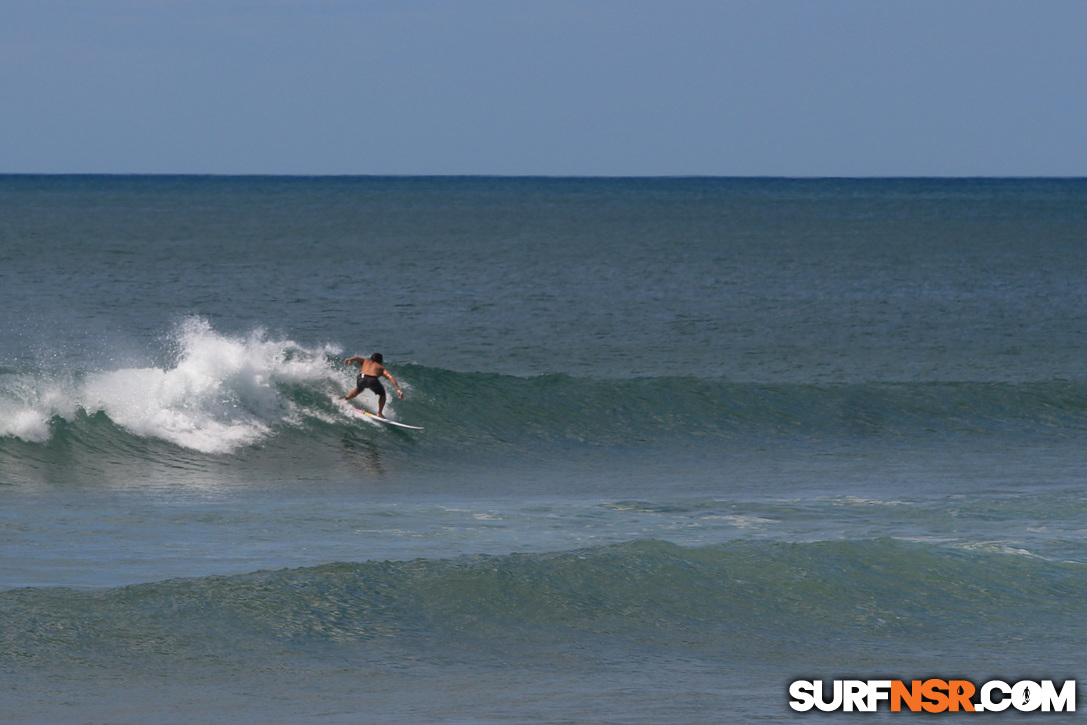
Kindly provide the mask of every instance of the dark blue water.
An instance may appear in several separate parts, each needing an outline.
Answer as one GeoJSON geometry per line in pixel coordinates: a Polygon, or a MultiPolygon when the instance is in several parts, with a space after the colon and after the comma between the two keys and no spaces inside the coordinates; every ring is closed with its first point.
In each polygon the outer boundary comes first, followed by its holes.
{"type": "Polygon", "coordinates": [[[690,722],[793,718],[785,692],[792,679],[855,677],[1075,678],[1082,667],[1087,510],[1083,475],[1087,437],[1087,183],[1080,180],[872,180],[58,177],[0,177],[0,696],[13,722],[690,722]],[[425,429],[407,432],[358,419],[337,399],[354,384],[343,358],[380,350],[406,393],[388,404],[389,416],[425,429]]]}

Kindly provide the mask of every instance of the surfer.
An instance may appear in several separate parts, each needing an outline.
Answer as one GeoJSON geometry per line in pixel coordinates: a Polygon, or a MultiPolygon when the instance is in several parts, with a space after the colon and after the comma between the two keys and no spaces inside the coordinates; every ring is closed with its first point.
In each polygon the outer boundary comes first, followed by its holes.
{"type": "Polygon", "coordinates": [[[357,378],[355,388],[342,399],[350,400],[357,396],[365,389],[370,389],[379,396],[378,416],[384,418],[383,411],[386,401],[386,391],[379,379],[383,376],[391,381],[400,399],[404,397],[403,393],[394,377],[383,367],[383,357],[381,353],[373,353],[369,359],[356,356],[345,359],[344,364],[349,365],[357,362],[360,366],[360,373],[357,378]]]}

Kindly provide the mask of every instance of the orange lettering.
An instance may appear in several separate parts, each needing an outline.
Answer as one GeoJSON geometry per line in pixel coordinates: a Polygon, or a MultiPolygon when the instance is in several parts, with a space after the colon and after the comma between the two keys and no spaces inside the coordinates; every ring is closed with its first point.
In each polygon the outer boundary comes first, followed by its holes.
{"type": "Polygon", "coordinates": [[[948,689],[948,682],[937,679],[931,679],[924,682],[921,689],[922,695],[931,702],[923,702],[924,711],[936,713],[943,712],[948,709],[948,697],[944,694],[948,689]]]}
{"type": "Polygon", "coordinates": [[[959,709],[960,705],[964,711],[973,712],[975,709],[970,699],[975,693],[975,687],[971,682],[963,680],[952,680],[948,682],[949,700],[949,710],[956,713],[959,709]]]}
{"type": "Polygon", "coordinates": [[[890,695],[890,708],[892,712],[897,712],[901,711],[902,702],[905,701],[908,708],[914,712],[918,712],[922,709],[921,686],[921,681],[917,680],[913,680],[911,684],[911,689],[907,689],[905,685],[901,680],[892,681],[890,695]]]}

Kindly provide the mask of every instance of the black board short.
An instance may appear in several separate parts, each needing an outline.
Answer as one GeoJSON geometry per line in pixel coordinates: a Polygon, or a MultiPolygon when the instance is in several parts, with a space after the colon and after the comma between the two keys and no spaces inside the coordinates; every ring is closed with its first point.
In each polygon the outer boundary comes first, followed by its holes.
{"type": "Polygon", "coordinates": [[[361,393],[365,389],[369,389],[376,393],[379,397],[386,394],[385,389],[378,378],[374,376],[359,374],[356,381],[356,390],[361,393]]]}

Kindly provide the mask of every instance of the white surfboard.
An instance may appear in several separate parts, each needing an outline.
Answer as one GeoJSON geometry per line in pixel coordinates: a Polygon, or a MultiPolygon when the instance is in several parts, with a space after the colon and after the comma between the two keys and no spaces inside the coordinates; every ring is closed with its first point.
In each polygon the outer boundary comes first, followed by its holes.
{"type": "Polygon", "coordinates": [[[423,430],[423,428],[402,423],[386,418],[381,417],[367,411],[351,406],[351,409],[357,414],[375,422],[402,428],[416,430],[423,430]]]}

